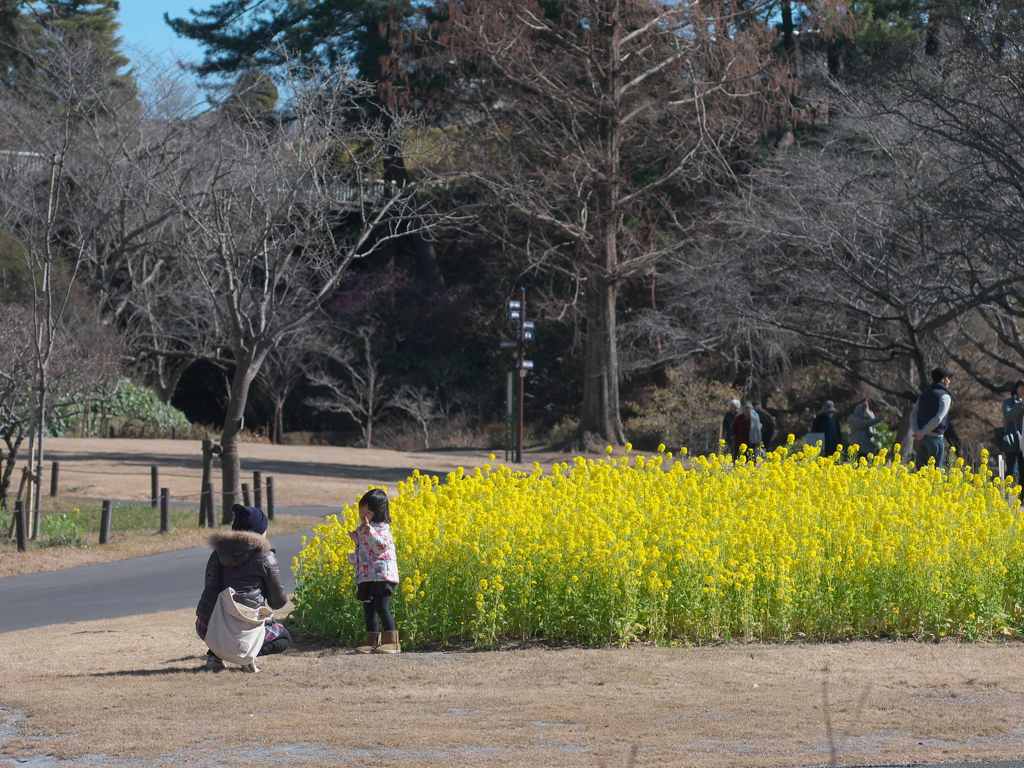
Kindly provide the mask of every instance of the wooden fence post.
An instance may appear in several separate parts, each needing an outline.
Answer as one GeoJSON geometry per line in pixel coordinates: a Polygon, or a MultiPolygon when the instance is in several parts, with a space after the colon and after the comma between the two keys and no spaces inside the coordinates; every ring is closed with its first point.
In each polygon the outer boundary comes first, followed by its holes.
{"type": "Polygon", "coordinates": [[[272,476],[268,476],[266,479],[266,499],[267,505],[266,514],[269,520],[273,521],[275,512],[274,507],[274,480],[272,476]]]}
{"type": "Polygon", "coordinates": [[[212,529],[215,525],[215,505],[212,484],[208,483],[204,486],[204,494],[206,501],[206,526],[212,529]]]}
{"type": "Polygon", "coordinates": [[[102,507],[99,538],[99,543],[102,545],[109,543],[112,525],[112,503],[109,499],[102,502],[102,507]]]}
{"type": "Polygon", "coordinates": [[[53,461],[51,465],[50,488],[50,497],[57,497],[59,489],[59,473],[60,465],[59,461],[53,461]]]}
{"type": "Polygon", "coordinates": [[[242,491],[242,497],[244,506],[248,507],[251,506],[251,497],[250,488],[248,483],[242,483],[241,487],[242,491]]]}
{"type": "Polygon", "coordinates": [[[23,504],[21,500],[16,500],[14,506],[16,539],[17,543],[17,551],[22,552],[27,552],[26,529],[26,524],[24,508],[23,504]]]}
{"type": "Polygon", "coordinates": [[[260,471],[254,471],[253,474],[253,486],[252,484],[254,499],[253,497],[254,505],[258,508],[263,509],[262,477],[260,471]]]}
{"type": "Polygon", "coordinates": [[[160,488],[160,533],[168,533],[170,528],[169,511],[169,490],[166,488],[160,488]]]}
{"type": "Polygon", "coordinates": [[[159,501],[159,468],[155,465],[151,465],[150,469],[151,481],[151,507],[155,509],[158,505],[159,501]]]}

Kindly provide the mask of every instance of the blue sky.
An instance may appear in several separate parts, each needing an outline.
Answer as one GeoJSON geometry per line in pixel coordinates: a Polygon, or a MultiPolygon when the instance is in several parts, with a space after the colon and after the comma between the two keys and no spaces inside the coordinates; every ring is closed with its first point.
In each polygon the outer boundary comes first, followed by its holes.
{"type": "Polygon", "coordinates": [[[173,16],[187,16],[189,7],[203,9],[210,6],[214,0],[121,0],[120,7],[121,34],[124,42],[124,53],[133,60],[143,56],[170,61],[181,60],[196,61],[202,58],[202,49],[191,41],[177,37],[163,21],[163,13],[173,16]]]}

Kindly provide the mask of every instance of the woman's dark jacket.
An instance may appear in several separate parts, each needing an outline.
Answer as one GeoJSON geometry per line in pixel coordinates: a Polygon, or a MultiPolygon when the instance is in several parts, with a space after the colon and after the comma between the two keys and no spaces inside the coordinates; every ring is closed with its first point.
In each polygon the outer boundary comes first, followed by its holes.
{"type": "Polygon", "coordinates": [[[823,434],[822,447],[822,456],[828,456],[834,454],[838,446],[842,441],[842,437],[838,419],[835,412],[825,411],[818,414],[813,423],[812,432],[823,434]]]}
{"type": "Polygon", "coordinates": [[[221,591],[228,587],[235,589],[235,601],[256,609],[265,604],[274,610],[283,607],[287,601],[287,596],[281,584],[279,565],[274,551],[265,537],[250,532],[232,531],[213,535],[210,540],[213,550],[207,564],[205,574],[205,586],[197,608],[197,616],[203,625],[207,623],[221,591]]]}

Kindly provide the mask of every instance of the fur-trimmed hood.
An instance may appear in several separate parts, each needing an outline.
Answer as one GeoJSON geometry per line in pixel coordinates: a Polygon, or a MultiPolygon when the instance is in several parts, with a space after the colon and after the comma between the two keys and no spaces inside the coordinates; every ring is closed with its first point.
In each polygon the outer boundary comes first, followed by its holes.
{"type": "Polygon", "coordinates": [[[236,567],[243,564],[255,556],[272,552],[272,548],[268,539],[261,535],[246,531],[230,531],[213,534],[210,538],[210,544],[222,565],[228,567],[236,567]]]}

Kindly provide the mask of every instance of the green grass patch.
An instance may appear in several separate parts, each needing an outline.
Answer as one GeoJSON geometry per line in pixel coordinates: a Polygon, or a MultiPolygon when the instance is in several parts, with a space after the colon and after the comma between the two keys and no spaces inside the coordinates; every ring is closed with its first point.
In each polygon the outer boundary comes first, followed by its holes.
{"type": "MultiPolygon", "coordinates": [[[[112,511],[112,529],[115,533],[133,531],[158,531],[160,522],[159,508],[153,508],[147,504],[120,504],[114,503],[112,511]]],[[[88,533],[99,533],[100,527],[102,505],[95,503],[84,503],[78,507],[78,518],[83,530],[88,533]]],[[[198,528],[198,509],[173,508],[169,511],[171,528],[198,528]]],[[[48,514],[44,511],[44,525],[48,514]]],[[[67,514],[74,514],[74,508],[67,514]]]]}

